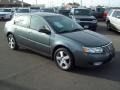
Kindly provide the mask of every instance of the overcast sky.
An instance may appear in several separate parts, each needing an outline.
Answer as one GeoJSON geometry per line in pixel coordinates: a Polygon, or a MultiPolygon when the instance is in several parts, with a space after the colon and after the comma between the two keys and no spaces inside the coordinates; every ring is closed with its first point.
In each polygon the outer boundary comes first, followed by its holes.
{"type": "MultiPolygon", "coordinates": [[[[114,6],[119,6],[120,8],[120,0],[82,0],[83,4],[83,6],[95,6],[100,5],[109,6],[107,5],[114,6]]],[[[51,5],[56,6],[60,5],[59,6],[63,3],[74,2],[72,1],[77,2],[79,2],[80,4],[81,0],[37,0],[38,2],[38,4],[45,4],[47,6],[51,6],[51,5]]],[[[23,0],[23,1],[31,4],[35,4],[36,2],[36,0],[23,0]]]]}

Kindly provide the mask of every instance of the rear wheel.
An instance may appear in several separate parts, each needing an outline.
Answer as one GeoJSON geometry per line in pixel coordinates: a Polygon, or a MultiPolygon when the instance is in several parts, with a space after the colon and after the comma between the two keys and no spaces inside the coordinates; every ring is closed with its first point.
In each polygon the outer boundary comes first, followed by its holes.
{"type": "Polygon", "coordinates": [[[58,67],[63,70],[67,71],[73,69],[74,64],[73,61],[74,61],[73,58],[72,53],[71,55],[70,51],[65,48],[60,48],[56,50],[54,54],[54,59],[58,67]]]}
{"type": "Polygon", "coordinates": [[[16,41],[13,35],[11,34],[10,34],[7,36],[9,48],[13,50],[17,50],[18,48],[17,42],[16,41]]]}

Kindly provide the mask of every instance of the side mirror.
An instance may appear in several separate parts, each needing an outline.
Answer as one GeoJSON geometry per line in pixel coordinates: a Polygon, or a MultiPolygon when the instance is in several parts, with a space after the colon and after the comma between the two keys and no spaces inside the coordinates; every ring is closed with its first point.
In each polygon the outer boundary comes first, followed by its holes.
{"type": "Polygon", "coordinates": [[[39,29],[39,32],[46,33],[46,34],[50,34],[51,33],[50,29],[46,26],[43,26],[43,28],[39,29]]]}

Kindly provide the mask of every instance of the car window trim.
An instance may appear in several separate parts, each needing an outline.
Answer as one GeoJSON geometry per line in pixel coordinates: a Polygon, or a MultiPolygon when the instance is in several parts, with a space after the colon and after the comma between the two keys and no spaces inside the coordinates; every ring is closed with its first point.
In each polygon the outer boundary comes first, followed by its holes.
{"type": "MultiPolygon", "coordinates": [[[[15,25],[22,27],[30,29],[28,28],[30,28],[30,24],[31,16],[29,15],[20,15],[16,17],[15,17],[14,21],[14,25],[15,25]],[[21,17],[22,16],[28,16],[29,18],[29,22],[28,26],[24,26],[16,24],[15,24],[16,22],[15,23],[16,18],[21,17]]],[[[23,21],[22,19],[21,21],[23,21]]]]}
{"type": "Polygon", "coordinates": [[[52,32],[51,28],[47,21],[42,17],[38,15],[31,15],[29,28],[32,30],[39,31],[33,28],[31,28],[31,21],[33,16],[38,16],[44,19],[48,28],[49,28],[50,32],[52,32]]]}

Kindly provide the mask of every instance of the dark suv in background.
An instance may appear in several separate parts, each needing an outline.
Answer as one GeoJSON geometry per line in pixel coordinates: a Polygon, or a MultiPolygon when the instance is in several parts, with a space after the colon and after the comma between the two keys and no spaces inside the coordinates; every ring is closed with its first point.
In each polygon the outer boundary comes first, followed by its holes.
{"type": "Polygon", "coordinates": [[[91,10],[86,8],[72,8],[70,12],[70,17],[75,21],[80,24],[80,25],[86,29],[90,29],[94,31],[96,31],[97,25],[97,20],[92,14],[91,10]]]}

